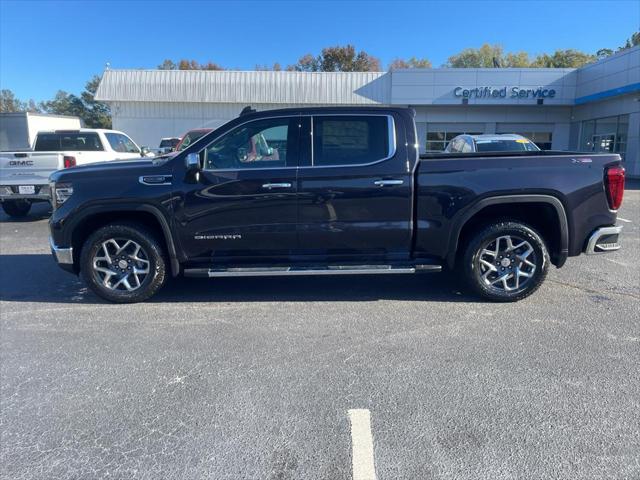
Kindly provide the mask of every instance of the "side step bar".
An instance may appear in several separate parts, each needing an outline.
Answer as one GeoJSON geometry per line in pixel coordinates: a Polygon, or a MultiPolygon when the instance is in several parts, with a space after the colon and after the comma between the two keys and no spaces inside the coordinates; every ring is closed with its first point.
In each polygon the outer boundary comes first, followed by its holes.
{"type": "Polygon", "coordinates": [[[279,267],[257,267],[235,268],[220,269],[216,268],[196,268],[184,270],[184,275],[188,277],[233,277],[256,276],[282,276],[305,275],[345,275],[368,274],[410,274],[420,272],[438,272],[442,270],[441,265],[425,264],[419,265],[403,266],[381,265],[350,265],[346,266],[338,265],[321,268],[311,267],[295,267],[291,266],[279,267]]]}

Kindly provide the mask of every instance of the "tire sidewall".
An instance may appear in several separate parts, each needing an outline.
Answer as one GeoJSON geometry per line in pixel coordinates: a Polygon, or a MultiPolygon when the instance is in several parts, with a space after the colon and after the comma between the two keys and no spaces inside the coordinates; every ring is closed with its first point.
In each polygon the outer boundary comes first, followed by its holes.
{"type": "Polygon", "coordinates": [[[495,301],[502,301],[506,302],[519,300],[528,296],[538,289],[546,276],[550,261],[547,247],[541,236],[532,228],[524,224],[506,221],[494,224],[480,232],[469,244],[465,252],[464,261],[465,277],[469,286],[477,293],[483,297],[495,301]],[[536,259],[536,269],[533,275],[523,287],[509,292],[491,288],[479,278],[478,269],[478,259],[481,254],[481,247],[490,240],[505,235],[511,235],[520,237],[528,241],[533,248],[536,259]]]}
{"type": "Polygon", "coordinates": [[[80,261],[81,276],[94,293],[106,300],[117,303],[133,303],[145,300],[152,296],[165,282],[165,263],[162,249],[153,235],[145,230],[127,225],[108,225],[91,234],[83,246],[80,261]],[[103,286],[93,269],[93,260],[102,243],[111,238],[130,239],[138,243],[144,250],[148,259],[150,272],[143,281],[141,286],[132,292],[122,290],[112,290],[103,286]]]}

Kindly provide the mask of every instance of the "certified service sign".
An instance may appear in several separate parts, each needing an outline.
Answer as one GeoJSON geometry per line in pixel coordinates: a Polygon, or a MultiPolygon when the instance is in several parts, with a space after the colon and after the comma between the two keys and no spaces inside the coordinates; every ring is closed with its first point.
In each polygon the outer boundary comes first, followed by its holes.
{"type": "Polygon", "coordinates": [[[453,92],[454,96],[467,99],[496,99],[500,98],[523,99],[533,99],[554,98],[556,94],[556,90],[539,87],[535,89],[529,88],[525,89],[517,86],[507,87],[508,86],[496,87],[485,86],[472,88],[456,87],[453,92]]]}

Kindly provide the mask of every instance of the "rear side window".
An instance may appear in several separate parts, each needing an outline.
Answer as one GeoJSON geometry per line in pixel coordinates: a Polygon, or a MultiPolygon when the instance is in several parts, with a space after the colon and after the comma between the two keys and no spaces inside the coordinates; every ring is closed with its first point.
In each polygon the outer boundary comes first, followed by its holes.
{"type": "Polygon", "coordinates": [[[39,134],[37,137],[34,151],[102,151],[103,147],[98,135],[96,133],[84,132],[78,133],[61,133],[39,134]]]}
{"type": "Polygon", "coordinates": [[[362,164],[370,163],[387,158],[390,154],[390,129],[393,124],[387,116],[313,116],[313,166],[336,166],[362,164]]]}
{"type": "Polygon", "coordinates": [[[115,133],[105,133],[107,140],[114,151],[122,153],[140,153],[140,151],[130,138],[123,134],[115,133]]]}

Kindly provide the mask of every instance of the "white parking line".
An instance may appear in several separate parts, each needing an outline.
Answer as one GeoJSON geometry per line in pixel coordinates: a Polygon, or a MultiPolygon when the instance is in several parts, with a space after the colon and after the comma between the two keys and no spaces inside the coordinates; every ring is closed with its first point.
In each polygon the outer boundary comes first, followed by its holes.
{"type": "Polygon", "coordinates": [[[617,219],[623,222],[628,223],[632,223],[632,221],[630,220],[619,217],[617,217],[617,219]]]}
{"type": "Polygon", "coordinates": [[[373,450],[373,439],[371,430],[370,411],[366,409],[352,409],[348,411],[351,424],[352,450],[352,470],[353,480],[376,480],[373,450]]]}

